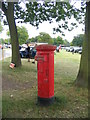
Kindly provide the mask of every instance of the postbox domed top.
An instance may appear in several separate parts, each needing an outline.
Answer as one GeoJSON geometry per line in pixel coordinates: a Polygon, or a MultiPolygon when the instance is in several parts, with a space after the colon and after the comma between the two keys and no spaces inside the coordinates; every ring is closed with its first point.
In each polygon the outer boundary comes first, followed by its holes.
{"type": "Polygon", "coordinates": [[[47,45],[38,45],[36,48],[37,51],[53,51],[57,48],[56,47],[55,45],[49,45],[45,44],[47,45]]]}

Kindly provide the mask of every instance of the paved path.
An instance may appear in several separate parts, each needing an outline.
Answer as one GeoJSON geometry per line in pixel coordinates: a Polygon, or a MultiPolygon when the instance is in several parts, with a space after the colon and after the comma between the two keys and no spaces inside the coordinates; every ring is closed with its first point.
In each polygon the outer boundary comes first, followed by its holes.
{"type": "Polygon", "coordinates": [[[11,57],[11,49],[2,49],[4,50],[0,49],[0,60],[5,59],[3,58],[11,57]]]}

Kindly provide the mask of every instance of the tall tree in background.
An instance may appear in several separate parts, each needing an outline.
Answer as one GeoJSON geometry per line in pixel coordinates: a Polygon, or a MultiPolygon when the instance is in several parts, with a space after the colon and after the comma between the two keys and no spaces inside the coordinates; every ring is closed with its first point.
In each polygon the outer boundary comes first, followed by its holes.
{"type": "Polygon", "coordinates": [[[18,34],[19,44],[25,44],[29,37],[27,29],[23,26],[19,27],[17,27],[18,34]]]}
{"type": "Polygon", "coordinates": [[[55,45],[59,46],[59,45],[64,43],[64,40],[60,37],[58,36],[57,38],[53,38],[54,42],[55,45]]]}
{"type": "Polygon", "coordinates": [[[82,46],[83,44],[83,42],[85,38],[84,39],[84,34],[79,34],[81,35],[74,36],[74,38],[72,42],[70,43],[74,46],[82,46]]]}
{"type": "Polygon", "coordinates": [[[64,42],[62,38],[58,36],[56,39],[58,45],[65,43],[64,42]]]}
{"type": "Polygon", "coordinates": [[[41,32],[39,36],[37,36],[37,42],[41,42],[42,44],[42,42],[50,44],[53,44],[53,40],[49,34],[44,32],[41,32]]]}
{"type": "Polygon", "coordinates": [[[65,38],[64,43],[65,46],[70,46],[70,44],[65,38]]]}
{"type": "Polygon", "coordinates": [[[83,49],[81,59],[79,71],[77,78],[75,82],[76,85],[83,87],[87,87],[88,85],[88,80],[90,80],[90,72],[89,68],[90,58],[90,12],[89,14],[90,10],[90,2],[87,2],[86,5],[86,12],[85,27],[85,39],[83,43],[83,49]]]}

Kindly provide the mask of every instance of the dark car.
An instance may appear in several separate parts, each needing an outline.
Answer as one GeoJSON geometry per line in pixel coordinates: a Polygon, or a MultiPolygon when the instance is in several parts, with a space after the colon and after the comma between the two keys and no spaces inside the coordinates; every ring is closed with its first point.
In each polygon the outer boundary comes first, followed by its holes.
{"type": "Polygon", "coordinates": [[[74,50],[75,53],[79,53],[79,51],[82,51],[82,47],[79,47],[75,49],[74,50]]]}
{"type": "Polygon", "coordinates": [[[82,54],[82,50],[81,50],[77,52],[80,54],[82,54]]]}
{"type": "MultiPolygon", "coordinates": [[[[23,58],[28,58],[27,49],[26,48],[22,48],[18,51],[20,52],[20,57],[23,58]]],[[[36,54],[36,49],[35,51],[34,47],[30,47],[31,55],[31,59],[35,59],[34,58],[36,54]]]]}
{"type": "Polygon", "coordinates": [[[69,52],[74,52],[74,48],[72,47],[70,47],[69,52]]]}
{"type": "Polygon", "coordinates": [[[70,52],[70,47],[67,47],[65,48],[67,52],[70,52]]]}

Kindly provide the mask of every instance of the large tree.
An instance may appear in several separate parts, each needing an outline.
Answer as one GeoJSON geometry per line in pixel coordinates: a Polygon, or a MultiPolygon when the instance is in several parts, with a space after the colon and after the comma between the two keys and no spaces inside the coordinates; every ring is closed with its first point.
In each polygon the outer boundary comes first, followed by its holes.
{"type": "MultiPolygon", "coordinates": [[[[68,19],[71,19],[72,14],[78,21],[80,17],[81,19],[81,14],[78,13],[81,11],[75,8],[76,7],[70,6],[71,5],[67,2],[56,2],[56,4],[53,3],[55,2],[45,2],[42,4],[43,3],[34,2],[30,2],[26,1],[25,6],[26,4],[26,8],[24,9],[20,6],[20,2],[17,3],[11,2],[4,1],[6,2],[1,2],[2,4],[2,8],[1,8],[4,13],[4,14],[6,17],[9,27],[10,34],[12,47],[12,62],[16,64],[17,68],[19,66],[21,66],[21,61],[19,51],[19,46],[17,30],[15,19],[19,19],[20,21],[18,22],[29,22],[31,25],[36,26],[38,27],[39,23],[42,23],[44,21],[49,21],[51,23],[53,22],[53,18],[54,19],[59,23],[59,21],[66,21],[64,22],[60,22],[60,24],[59,25],[58,23],[58,28],[54,29],[54,31],[58,31],[62,33],[63,34],[62,30],[60,29],[63,28],[67,29],[72,31],[73,27],[68,28],[68,19]]],[[[76,23],[71,23],[72,26],[76,26],[76,23]]]]}
{"type": "Polygon", "coordinates": [[[87,2],[86,5],[86,12],[85,27],[85,38],[83,44],[83,49],[81,59],[80,66],[78,74],[76,81],[75,80],[76,85],[83,87],[87,87],[88,85],[88,80],[90,80],[90,72],[89,68],[90,58],[90,12],[89,14],[90,10],[90,2],[87,2]]]}
{"type": "Polygon", "coordinates": [[[53,44],[53,40],[49,34],[44,32],[38,33],[41,34],[36,37],[37,38],[37,42],[42,42],[50,44],[53,44]]]}
{"type": "Polygon", "coordinates": [[[74,38],[71,43],[73,46],[82,46],[83,44],[84,38],[84,34],[79,34],[81,35],[74,36],[74,38]]]}
{"type": "Polygon", "coordinates": [[[6,17],[9,27],[10,34],[12,47],[12,58],[11,62],[16,63],[14,64],[18,67],[19,66],[21,66],[21,61],[19,51],[19,47],[18,36],[17,29],[15,21],[14,12],[14,2],[8,2],[6,5],[3,1],[2,4],[2,10],[4,13],[6,17]]]}
{"type": "Polygon", "coordinates": [[[59,35],[57,38],[53,38],[54,42],[55,45],[59,46],[59,45],[64,43],[64,41],[59,35]]]}

